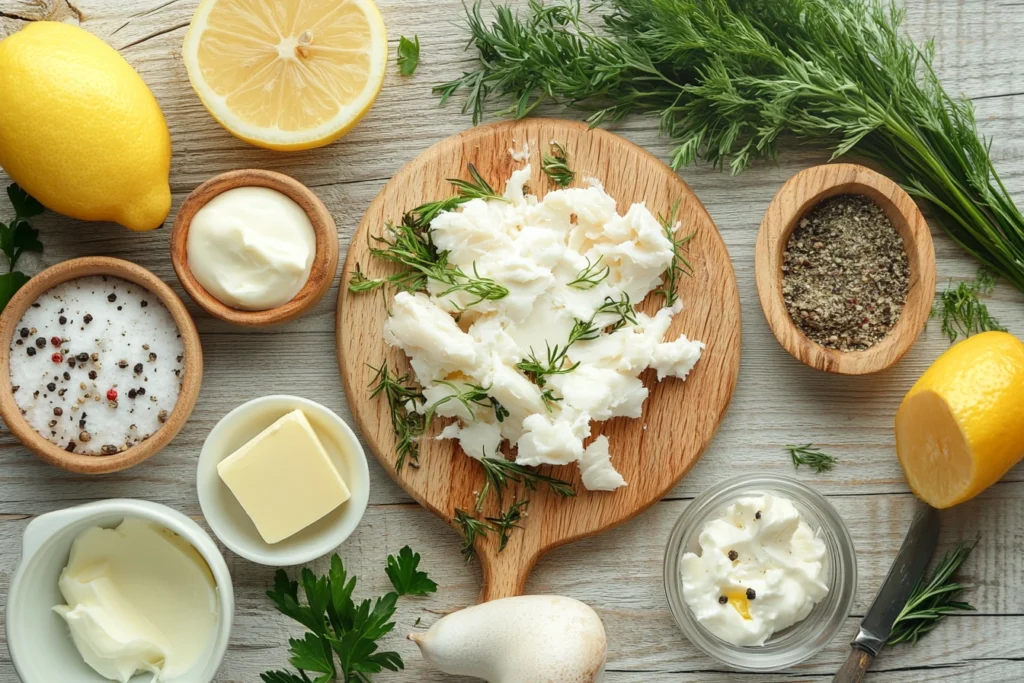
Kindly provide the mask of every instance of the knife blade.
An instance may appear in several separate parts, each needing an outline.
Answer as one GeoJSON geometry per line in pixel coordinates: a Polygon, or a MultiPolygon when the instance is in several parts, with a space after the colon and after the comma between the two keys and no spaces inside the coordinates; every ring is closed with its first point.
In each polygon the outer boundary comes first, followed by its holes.
{"type": "Polygon", "coordinates": [[[861,623],[860,630],[851,644],[854,650],[847,662],[834,679],[834,683],[860,680],[873,659],[878,655],[890,635],[894,622],[928,567],[937,545],[940,527],[938,510],[922,503],[922,507],[916,514],[898,553],[879,591],[861,623]]]}

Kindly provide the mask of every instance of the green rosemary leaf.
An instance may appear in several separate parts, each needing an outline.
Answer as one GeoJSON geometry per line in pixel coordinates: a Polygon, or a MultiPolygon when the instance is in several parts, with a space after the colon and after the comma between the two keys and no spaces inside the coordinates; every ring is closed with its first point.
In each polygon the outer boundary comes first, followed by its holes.
{"type": "MultiPolygon", "coordinates": [[[[465,388],[461,388],[456,383],[444,380],[440,380],[435,383],[449,387],[453,393],[441,398],[429,406],[425,414],[426,427],[429,427],[437,410],[440,406],[453,400],[459,401],[474,419],[476,415],[475,408],[480,407],[486,408],[493,407],[495,403],[500,406],[493,398],[489,396],[490,387],[484,387],[470,383],[464,385],[465,388]]],[[[504,415],[507,416],[507,410],[504,415]]]]}
{"type": "Polygon", "coordinates": [[[558,143],[551,143],[551,154],[543,156],[542,161],[542,171],[559,187],[564,188],[569,186],[575,178],[575,173],[568,164],[568,160],[567,155],[563,147],[558,143]]]}
{"type": "Polygon", "coordinates": [[[528,506],[529,501],[524,499],[513,503],[507,510],[501,511],[498,517],[486,517],[487,521],[492,523],[499,535],[498,553],[503,552],[514,529],[522,529],[519,523],[525,515],[524,509],[528,506]]]}
{"type": "Polygon", "coordinates": [[[667,216],[659,216],[666,238],[672,243],[673,253],[671,262],[665,274],[662,288],[655,291],[664,297],[665,305],[669,307],[673,306],[678,298],[678,280],[681,275],[692,275],[692,266],[684,256],[683,251],[686,245],[693,237],[694,233],[677,239],[676,234],[680,202],[678,198],[673,204],[667,216]]]}
{"type": "Polygon", "coordinates": [[[417,34],[411,40],[401,35],[397,51],[397,63],[400,75],[405,76],[410,76],[415,72],[419,64],[420,54],[420,42],[417,34]]]}
{"type": "Polygon", "coordinates": [[[794,468],[798,468],[802,465],[806,465],[813,468],[819,474],[833,469],[836,462],[835,458],[823,452],[812,444],[800,445],[788,445],[784,448],[790,453],[794,468]]]}
{"type": "Polygon", "coordinates": [[[527,116],[545,101],[588,112],[591,125],[617,121],[631,114],[658,116],[662,133],[675,145],[671,162],[676,169],[702,159],[738,174],[756,160],[776,160],[781,139],[815,143],[831,150],[834,158],[851,154],[883,164],[911,195],[931,203],[943,228],[967,251],[1024,291],[1024,218],[995,170],[986,141],[979,135],[971,101],[947,94],[933,68],[932,43],[919,48],[903,30],[905,10],[882,0],[605,0],[594,4],[594,27],[586,21],[579,0],[530,1],[521,13],[500,4],[486,20],[479,0],[467,6],[469,44],[474,59],[462,76],[435,89],[445,103],[458,91],[467,94],[462,108],[477,122],[497,103],[497,115],[527,116]]]}
{"type": "Polygon", "coordinates": [[[425,416],[412,408],[426,403],[421,390],[411,385],[411,377],[407,374],[400,376],[392,375],[385,360],[378,369],[370,366],[376,373],[370,383],[370,399],[381,397],[387,400],[392,428],[396,438],[396,450],[397,458],[395,466],[396,471],[401,471],[406,461],[410,459],[413,467],[419,467],[419,438],[425,431],[427,425],[425,416]]]}
{"type": "Polygon", "coordinates": [[[603,257],[599,257],[596,262],[592,263],[587,258],[587,266],[579,272],[573,280],[567,283],[568,286],[582,290],[588,290],[595,287],[609,277],[611,270],[610,266],[606,265],[602,266],[603,257]]]}
{"type": "Polygon", "coordinates": [[[471,515],[460,509],[455,510],[454,522],[462,534],[464,540],[462,548],[462,553],[466,562],[470,562],[475,554],[474,545],[478,538],[486,537],[486,534],[497,531],[493,527],[486,523],[475,518],[471,515]]]}
{"type": "Polygon", "coordinates": [[[504,494],[510,482],[523,484],[528,490],[535,490],[538,485],[545,485],[553,492],[562,497],[574,497],[576,493],[570,482],[540,473],[526,466],[518,464],[500,457],[487,457],[485,453],[479,460],[484,470],[485,478],[485,483],[477,495],[475,508],[478,513],[482,509],[488,493],[494,491],[500,506],[504,494]]]}
{"type": "Polygon", "coordinates": [[[942,322],[941,329],[952,345],[961,335],[965,338],[984,331],[1007,331],[989,312],[987,306],[980,298],[991,293],[995,286],[995,279],[990,269],[980,268],[975,282],[961,282],[955,287],[950,286],[941,294],[939,302],[932,308],[931,317],[941,317],[942,322]]]}
{"type": "Polygon", "coordinates": [[[904,642],[915,644],[924,635],[933,630],[946,615],[958,611],[971,611],[975,609],[972,605],[955,599],[964,586],[956,581],[956,574],[978,543],[978,539],[970,544],[962,542],[938,562],[930,578],[923,576],[894,622],[887,644],[892,645],[904,642]]]}

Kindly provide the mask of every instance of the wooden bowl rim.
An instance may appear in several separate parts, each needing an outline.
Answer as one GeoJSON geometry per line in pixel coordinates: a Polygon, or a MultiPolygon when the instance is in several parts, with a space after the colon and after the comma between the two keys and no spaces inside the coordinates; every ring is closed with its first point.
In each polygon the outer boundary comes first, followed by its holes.
{"type": "Polygon", "coordinates": [[[832,163],[804,169],[787,180],[773,198],[760,225],[755,252],[755,278],[762,309],[769,325],[780,344],[796,359],[813,368],[836,374],[855,375],[871,374],[891,367],[914,345],[930,315],[935,291],[936,267],[933,243],[928,225],[915,201],[893,180],[865,166],[847,163],[832,163]],[[910,272],[907,299],[898,321],[883,339],[867,349],[858,351],[843,351],[827,348],[811,340],[792,320],[783,298],[782,251],[801,217],[822,200],[840,194],[864,194],[881,206],[903,240],[910,272]],[[780,216],[782,201],[792,202],[797,207],[780,216]],[[821,179],[812,185],[807,180],[821,174],[821,179]]]}
{"type": "Polygon", "coordinates": [[[150,458],[172,441],[190,417],[199,394],[203,370],[202,348],[196,327],[184,304],[171,288],[150,271],[129,261],[110,257],[83,257],[58,263],[37,274],[16,293],[0,316],[0,416],[19,441],[46,462],[66,470],[82,474],[105,474],[127,469],[150,458]],[[10,378],[10,348],[18,323],[31,304],[53,287],[72,280],[95,275],[104,275],[129,281],[146,289],[158,297],[170,313],[181,335],[185,353],[184,375],[177,402],[166,422],[147,439],[115,455],[89,455],[69,452],[44,438],[25,420],[14,398],[10,378]]]}
{"type": "Polygon", "coordinates": [[[198,186],[188,195],[179,208],[171,232],[170,247],[172,264],[182,287],[198,305],[213,316],[237,325],[255,327],[279,324],[298,318],[318,303],[331,286],[338,266],[339,248],[335,221],[324,203],[313,191],[291,176],[263,169],[237,169],[216,175],[198,186]],[[292,299],[277,307],[259,311],[246,311],[233,308],[220,301],[206,290],[194,277],[187,261],[187,240],[190,224],[196,213],[212,199],[226,191],[240,187],[263,187],[279,191],[300,205],[310,219],[316,239],[316,249],[308,280],[292,299]]]}

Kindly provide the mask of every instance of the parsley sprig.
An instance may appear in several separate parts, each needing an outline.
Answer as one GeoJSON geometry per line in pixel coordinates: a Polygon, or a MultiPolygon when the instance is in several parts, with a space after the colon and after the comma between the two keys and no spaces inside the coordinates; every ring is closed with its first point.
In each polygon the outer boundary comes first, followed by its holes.
{"type": "Polygon", "coordinates": [[[350,578],[339,555],[333,555],[327,576],[316,577],[308,567],[301,570],[300,581],[292,581],[282,569],[277,571],[273,588],[266,593],[279,611],[306,627],[308,631],[303,637],[289,639],[290,663],[299,673],[283,670],[263,672],[261,679],[266,683],[371,683],[374,675],[384,670],[395,671],[404,669],[404,663],[398,652],[378,650],[378,641],[393,630],[396,624],[392,621],[399,597],[410,595],[424,596],[436,591],[437,585],[418,569],[420,556],[406,546],[395,556],[388,556],[386,572],[395,590],[371,600],[363,600],[357,605],[352,596],[357,582],[355,575],[350,578]],[[300,586],[305,596],[305,605],[299,599],[300,586]]]}
{"type": "Polygon", "coordinates": [[[15,270],[18,261],[25,252],[43,252],[43,245],[39,239],[39,231],[31,226],[28,220],[44,212],[44,207],[15,183],[7,187],[7,194],[15,214],[14,219],[8,224],[0,223],[0,248],[8,259],[8,272],[0,275],[0,311],[2,311],[13,296],[31,278],[22,272],[15,270]]]}
{"type": "Polygon", "coordinates": [[[904,642],[915,644],[924,635],[933,630],[945,616],[957,611],[974,611],[974,607],[966,602],[955,600],[958,594],[963,590],[964,586],[956,580],[956,575],[977,544],[977,540],[971,544],[962,542],[953,550],[945,555],[935,568],[930,578],[926,577],[922,578],[894,622],[887,644],[892,645],[904,642]]]}
{"type": "Polygon", "coordinates": [[[419,64],[420,54],[420,42],[417,34],[411,40],[401,35],[397,51],[397,63],[400,75],[405,76],[411,76],[416,70],[419,64]]]}

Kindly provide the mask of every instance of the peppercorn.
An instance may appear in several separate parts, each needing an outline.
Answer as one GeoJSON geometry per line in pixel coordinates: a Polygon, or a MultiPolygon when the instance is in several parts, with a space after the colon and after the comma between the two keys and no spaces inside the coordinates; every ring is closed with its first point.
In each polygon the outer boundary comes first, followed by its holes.
{"type": "Polygon", "coordinates": [[[53,410],[53,414],[58,417],[62,416],[63,412],[62,408],[56,406],[53,410]]]}
{"type": "Polygon", "coordinates": [[[58,318],[59,324],[63,325],[67,323],[67,318],[62,315],[58,318]]]}
{"type": "Polygon", "coordinates": [[[54,352],[51,357],[52,363],[59,364],[63,362],[63,355],[58,352],[54,352]]]}
{"type": "Polygon", "coordinates": [[[730,550],[728,553],[728,558],[732,561],[736,561],[738,558],[738,552],[734,550],[730,550]]]}
{"type": "Polygon", "coordinates": [[[82,430],[79,435],[79,439],[83,442],[89,442],[91,439],[91,435],[88,431],[82,430]]]}
{"type": "Polygon", "coordinates": [[[65,371],[63,374],[63,379],[67,381],[68,379],[69,381],[71,377],[70,373],[69,373],[65,371]]]}
{"type": "Polygon", "coordinates": [[[148,357],[150,362],[152,362],[156,360],[158,355],[154,352],[150,352],[148,357]]]}
{"type": "Polygon", "coordinates": [[[746,598],[749,600],[754,600],[756,597],[756,593],[754,589],[749,587],[746,591],[746,598]]]}
{"type": "Polygon", "coordinates": [[[30,332],[28,328],[21,328],[20,332],[20,336],[23,338],[27,338],[29,336],[30,332]]]}
{"type": "Polygon", "coordinates": [[[48,390],[51,392],[56,391],[56,384],[51,382],[46,385],[48,390]]]}
{"type": "Polygon", "coordinates": [[[82,352],[78,354],[77,354],[76,358],[78,362],[82,362],[83,363],[88,361],[89,359],[89,354],[85,353],[86,352],[82,352]]]}
{"type": "Polygon", "coordinates": [[[35,345],[40,349],[44,348],[46,345],[46,339],[43,337],[38,337],[35,341],[35,345]]]}
{"type": "Polygon", "coordinates": [[[88,374],[89,379],[94,380],[97,378],[97,373],[95,370],[91,370],[88,374]]]}
{"type": "Polygon", "coordinates": [[[26,352],[28,356],[32,356],[36,355],[36,351],[35,347],[27,347],[26,352]]]}
{"type": "Polygon", "coordinates": [[[140,374],[144,371],[143,370],[144,367],[142,363],[137,363],[134,367],[133,369],[135,374],[140,374]]]}
{"type": "Polygon", "coordinates": [[[128,397],[131,399],[135,399],[137,395],[137,391],[134,389],[130,389],[128,392],[128,397]]]}
{"type": "Polygon", "coordinates": [[[761,511],[757,511],[755,515],[755,519],[761,519],[762,514],[761,511]]]}
{"type": "Polygon", "coordinates": [[[74,356],[70,356],[67,361],[69,366],[74,369],[76,365],[76,360],[74,356]]]}
{"type": "Polygon", "coordinates": [[[118,397],[118,393],[116,389],[110,388],[106,393],[106,397],[108,401],[116,401],[117,397],[118,397]]]}
{"type": "Polygon", "coordinates": [[[146,393],[146,391],[144,387],[139,387],[136,393],[140,396],[144,396],[146,393]]]}
{"type": "Polygon", "coordinates": [[[146,300],[142,300],[140,304],[142,308],[143,307],[148,307],[148,301],[146,300]]]}
{"type": "Polygon", "coordinates": [[[59,336],[54,336],[50,338],[50,342],[54,347],[58,347],[62,344],[62,340],[59,336]]]}
{"type": "Polygon", "coordinates": [[[85,324],[89,324],[93,320],[93,316],[90,314],[86,314],[83,319],[83,320],[85,324]]]}
{"type": "Polygon", "coordinates": [[[126,368],[128,366],[128,362],[123,359],[118,362],[118,367],[122,369],[126,368]]]}
{"type": "Polygon", "coordinates": [[[112,293],[108,295],[107,300],[110,302],[115,302],[117,298],[116,294],[112,293]]]}
{"type": "Polygon", "coordinates": [[[720,595],[718,599],[719,604],[723,605],[728,603],[728,597],[724,595],[720,595]]]}
{"type": "Polygon", "coordinates": [[[119,450],[117,446],[109,444],[101,446],[101,452],[106,455],[116,454],[119,450]]]}

